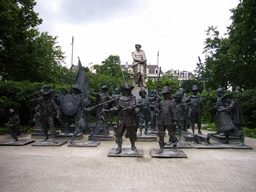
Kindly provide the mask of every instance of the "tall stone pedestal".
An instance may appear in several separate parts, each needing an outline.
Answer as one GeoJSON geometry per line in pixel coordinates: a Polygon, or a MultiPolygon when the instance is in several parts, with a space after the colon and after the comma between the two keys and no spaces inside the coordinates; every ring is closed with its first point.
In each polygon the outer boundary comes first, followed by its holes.
{"type": "Polygon", "coordinates": [[[136,98],[136,100],[141,99],[140,94],[139,96],[139,91],[143,89],[144,90],[146,91],[146,95],[148,95],[148,88],[146,88],[142,87],[142,88],[135,85],[135,87],[133,84],[134,88],[132,91],[132,93],[136,98]]]}

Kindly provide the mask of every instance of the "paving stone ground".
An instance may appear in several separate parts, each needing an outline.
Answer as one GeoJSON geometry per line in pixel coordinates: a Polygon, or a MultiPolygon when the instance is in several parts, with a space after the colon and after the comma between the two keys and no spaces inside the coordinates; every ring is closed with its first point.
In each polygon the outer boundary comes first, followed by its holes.
{"type": "MultiPolygon", "coordinates": [[[[30,144],[25,146],[0,146],[0,191],[6,192],[7,191],[37,192],[46,191],[50,192],[63,191],[84,191],[88,192],[93,191],[102,191],[106,192],[111,191],[134,191],[138,192],[145,191],[149,192],[166,191],[204,191],[225,192],[256,191],[256,139],[246,137],[245,142],[246,145],[253,147],[253,150],[223,149],[182,149],[188,158],[169,159],[151,158],[150,153],[150,149],[159,147],[157,142],[137,142],[136,146],[144,151],[144,158],[119,157],[117,158],[107,156],[109,152],[117,144],[113,141],[102,141],[98,147],[68,147],[68,143],[58,147],[34,147],[30,144]]],[[[11,139],[10,135],[1,135],[0,141],[11,139]]],[[[124,139],[123,147],[130,147],[129,139],[124,139]]],[[[30,135],[23,135],[19,138],[26,139],[31,139],[30,135]]],[[[88,141],[88,137],[85,135],[81,141],[88,141]]]]}

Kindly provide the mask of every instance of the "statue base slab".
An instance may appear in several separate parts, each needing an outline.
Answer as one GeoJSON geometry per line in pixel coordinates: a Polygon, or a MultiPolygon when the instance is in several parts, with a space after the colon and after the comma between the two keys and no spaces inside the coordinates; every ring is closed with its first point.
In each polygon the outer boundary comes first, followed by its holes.
{"type": "Polygon", "coordinates": [[[62,141],[58,140],[58,143],[53,143],[50,138],[49,140],[45,141],[35,142],[37,143],[32,144],[32,146],[43,146],[47,147],[54,146],[58,147],[68,142],[66,141],[62,141]]]}
{"type": "Polygon", "coordinates": [[[21,139],[17,138],[20,140],[16,141],[14,140],[2,141],[0,142],[0,146],[22,146],[35,142],[35,140],[25,139],[21,139]]]}
{"type": "MultiPolygon", "coordinates": [[[[193,148],[192,147],[189,143],[185,142],[181,142],[177,143],[177,148],[184,148],[182,149],[187,148],[185,149],[189,148],[193,148]]],[[[170,146],[165,145],[164,148],[165,149],[172,149],[173,148],[170,144],[170,146]]]]}
{"type": "MultiPolygon", "coordinates": [[[[56,132],[55,138],[58,140],[71,140],[71,139],[73,135],[73,133],[68,133],[68,134],[56,132]]],[[[32,133],[31,136],[32,139],[43,139],[45,138],[45,134],[41,133],[32,133]]],[[[74,139],[77,140],[81,140],[79,139],[83,138],[83,133],[78,133],[76,138],[74,139]]],[[[49,139],[51,136],[51,132],[48,132],[49,139]]]]}
{"type": "Polygon", "coordinates": [[[178,151],[176,152],[171,149],[164,149],[163,153],[158,154],[155,152],[159,149],[151,149],[150,152],[151,157],[154,158],[187,158],[187,155],[180,149],[176,150],[178,151]]]}
{"type": "Polygon", "coordinates": [[[226,144],[221,144],[223,143],[220,144],[223,149],[252,149],[254,148],[245,145],[241,145],[241,143],[226,144]]]}
{"type": "MultiPolygon", "coordinates": [[[[212,139],[218,142],[220,142],[220,143],[225,141],[225,136],[221,135],[214,135],[210,137],[212,138],[212,139]]],[[[231,144],[235,143],[239,143],[240,141],[240,140],[239,136],[234,136],[230,135],[229,138],[229,143],[231,144]]]]}
{"type": "Polygon", "coordinates": [[[157,136],[152,134],[149,134],[147,135],[143,133],[141,136],[137,136],[137,141],[140,141],[153,142],[157,141],[157,136]]]}
{"type": "Polygon", "coordinates": [[[101,143],[98,141],[94,141],[96,142],[90,141],[83,141],[85,142],[81,141],[79,142],[75,142],[75,144],[69,144],[68,147],[96,147],[101,143]]]}
{"type": "Polygon", "coordinates": [[[218,142],[214,142],[210,144],[203,143],[199,144],[190,143],[192,144],[190,144],[193,148],[198,149],[253,149],[252,147],[244,145],[243,146],[239,143],[240,144],[223,144],[218,142]]]}
{"type": "Polygon", "coordinates": [[[209,144],[203,143],[199,144],[193,143],[190,144],[193,148],[198,149],[223,149],[220,144],[221,143],[215,143],[217,142],[209,144]]]}
{"type": "Polygon", "coordinates": [[[182,135],[181,135],[185,142],[194,142],[194,135],[192,134],[186,134],[182,133],[182,135]]]}
{"type": "MultiPolygon", "coordinates": [[[[94,135],[95,141],[113,141],[114,139],[114,134],[111,134],[107,135],[94,135]]],[[[92,142],[93,138],[90,134],[89,139],[90,142],[91,140],[92,142]]]]}
{"type": "Polygon", "coordinates": [[[134,151],[129,148],[122,148],[122,152],[118,154],[116,154],[116,148],[112,148],[108,154],[108,157],[139,157],[143,158],[144,153],[143,150],[144,149],[139,149],[136,151],[134,151]]]}

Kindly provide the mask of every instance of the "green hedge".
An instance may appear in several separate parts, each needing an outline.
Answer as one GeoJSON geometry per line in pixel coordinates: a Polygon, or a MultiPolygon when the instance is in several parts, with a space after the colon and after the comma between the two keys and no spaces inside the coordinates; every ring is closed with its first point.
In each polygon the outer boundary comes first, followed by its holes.
{"type": "MultiPolygon", "coordinates": [[[[54,84],[36,83],[31,83],[27,81],[22,82],[18,82],[8,81],[9,82],[0,81],[0,127],[8,121],[8,109],[13,108],[19,116],[21,120],[21,125],[26,125],[32,127],[34,126],[34,122],[32,121],[34,113],[34,109],[35,105],[32,100],[39,95],[40,90],[43,85],[45,85],[50,88],[52,88],[54,84]]],[[[233,98],[238,101],[242,108],[243,112],[246,122],[246,127],[251,128],[256,128],[256,90],[247,90],[242,92],[233,92],[233,98]]],[[[215,106],[217,98],[216,90],[210,90],[208,91],[204,91],[200,94],[202,98],[204,103],[203,114],[202,119],[204,123],[213,123],[213,118],[215,115],[215,113],[211,111],[211,107],[215,106]]],[[[72,85],[60,84],[55,85],[55,93],[60,93],[62,88],[65,86],[69,91],[72,85]]],[[[92,97],[92,105],[94,105],[96,101],[96,98],[92,97]]],[[[91,88],[93,91],[95,89],[91,88]]],[[[93,116],[95,115],[93,111],[93,116]]]]}
{"type": "MultiPolygon", "coordinates": [[[[22,125],[34,126],[34,122],[32,121],[34,113],[35,103],[34,105],[33,98],[40,95],[39,94],[40,90],[43,85],[45,85],[50,88],[53,88],[53,84],[37,83],[38,82],[33,83],[27,82],[29,81],[17,82],[10,81],[4,82],[6,81],[0,81],[0,122],[1,122],[0,126],[7,122],[8,120],[9,112],[8,112],[10,108],[14,109],[16,113],[20,118],[21,122],[21,126],[22,125]]],[[[69,90],[71,86],[69,85],[56,85],[55,87],[55,91],[56,93],[60,93],[63,86],[64,86],[69,90]]]]}

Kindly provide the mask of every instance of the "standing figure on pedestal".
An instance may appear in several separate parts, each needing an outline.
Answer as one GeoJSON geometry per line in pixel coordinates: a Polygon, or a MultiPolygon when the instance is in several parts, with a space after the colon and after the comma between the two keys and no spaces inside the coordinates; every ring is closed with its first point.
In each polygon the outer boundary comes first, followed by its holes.
{"type": "Polygon", "coordinates": [[[157,113],[155,112],[155,108],[157,104],[161,101],[162,101],[162,99],[158,94],[156,89],[155,89],[151,91],[149,95],[150,101],[150,107],[151,119],[150,121],[151,133],[154,133],[156,131],[156,127],[157,113]]]}
{"type": "Polygon", "coordinates": [[[122,141],[123,143],[122,137],[126,129],[127,131],[126,137],[129,137],[131,144],[131,148],[133,151],[137,151],[137,149],[135,145],[137,134],[138,121],[135,109],[136,107],[136,97],[132,95],[131,91],[132,91],[134,87],[129,85],[130,84],[124,84],[126,85],[121,85],[121,89],[122,95],[118,101],[117,105],[109,110],[104,110],[112,112],[117,111],[118,111],[117,133],[116,140],[117,145],[118,143],[118,147],[116,150],[116,154],[118,154],[122,152],[122,141]]]}
{"type": "MultiPolygon", "coordinates": [[[[190,116],[191,118],[191,108],[187,105],[185,113],[185,114],[184,131],[183,129],[184,133],[185,133],[189,132],[187,131],[188,129],[191,125],[190,116]]],[[[183,96],[182,98],[182,102],[185,103],[187,101],[186,94],[183,88],[180,88],[179,91],[182,92],[183,96]]]]}
{"type": "Polygon", "coordinates": [[[176,91],[174,98],[171,102],[171,106],[173,114],[173,121],[178,127],[179,137],[179,141],[181,141],[181,136],[182,132],[184,129],[185,123],[186,113],[188,109],[188,107],[183,101],[182,103],[183,92],[179,91],[177,93],[176,91]]]}
{"type": "Polygon", "coordinates": [[[9,119],[8,121],[5,125],[9,127],[10,133],[10,134],[16,142],[17,141],[18,141],[17,135],[21,134],[20,133],[20,124],[19,126],[20,121],[19,117],[16,115],[14,110],[12,109],[9,110],[10,117],[9,115],[9,119]]]}
{"type": "Polygon", "coordinates": [[[146,53],[142,50],[140,50],[141,46],[140,44],[136,44],[135,46],[136,50],[133,52],[132,53],[133,61],[132,65],[133,69],[133,72],[131,77],[133,80],[134,85],[138,86],[142,88],[144,87],[145,88],[147,87],[145,83],[145,80],[147,76],[146,71],[147,60],[145,54],[146,53]]]}
{"type": "Polygon", "coordinates": [[[167,144],[172,144],[175,152],[176,150],[177,152],[177,144],[178,140],[175,136],[176,129],[176,125],[174,124],[173,123],[173,114],[172,103],[170,99],[171,91],[168,86],[164,86],[162,92],[159,93],[163,94],[164,100],[161,101],[156,107],[156,112],[159,113],[159,118],[158,122],[159,132],[158,131],[159,137],[159,143],[160,149],[159,149],[155,152],[158,154],[163,153],[164,147],[166,144],[164,141],[165,130],[167,129],[169,133],[169,143],[167,144]]]}
{"type": "Polygon", "coordinates": [[[139,94],[141,97],[141,99],[138,99],[137,106],[139,109],[140,124],[139,125],[140,133],[137,135],[140,136],[142,135],[142,130],[144,126],[144,122],[145,124],[145,132],[144,130],[145,135],[148,135],[149,124],[148,124],[151,119],[150,106],[150,98],[146,96],[146,92],[145,90],[141,90],[140,89],[139,94]]]}
{"type": "Polygon", "coordinates": [[[192,90],[193,94],[188,97],[186,101],[189,105],[191,110],[191,126],[193,134],[194,136],[194,126],[196,122],[198,126],[198,134],[202,134],[201,129],[201,121],[202,111],[203,103],[201,98],[199,94],[198,95],[199,89],[197,85],[193,85],[192,90]]]}
{"type": "Polygon", "coordinates": [[[43,95],[43,97],[40,97],[37,99],[34,100],[40,104],[42,118],[41,116],[42,123],[42,127],[43,131],[44,132],[46,137],[44,141],[47,141],[48,139],[48,128],[52,129],[51,130],[52,141],[53,143],[57,143],[59,142],[55,139],[56,129],[54,126],[54,113],[53,115],[54,110],[57,111],[57,119],[59,119],[59,108],[54,101],[52,96],[54,92],[53,90],[44,90],[43,95]]]}
{"type": "MultiPolygon", "coordinates": [[[[97,109],[96,116],[96,129],[94,134],[97,135],[109,135],[109,131],[108,126],[107,117],[104,112],[104,109],[109,109],[109,104],[105,104],[101,106],[100,105],[97,109]]],[[[102,92],[97,93],[91,92],[91,95],[95,97],[97,97],[97,104],[100,104],[105,102],[111,100],[111,98],[107,92],[108,90],[107,84],[102,87],[102,92]]]]}
{"type": "Polygon", "coordinates": [[[216,110],[216,114],[214,119],[217,130],[216,134],[223,133],[221,132],[225,133],[225,139],[224,144],[229,144],[229,137],[231,132],[235,131],[235,135],[239,136],[240,138],[241,145],[244,145],[244,137],[243,124],[245,124],[245,121],[242,112],[241,108],[238,102],[234,100],[231,100],[232,95],[231,94],[223,95],[224,93],[224,89],[220,87],[217,89],[217,93],[218,97],[217,99],[216,106],[212,108],[216,110]]]}
{"type": "Polygon", "coordinates": [[[74,141],[78,134],[78,133],[82,132],[83,125],[82,121],[83,121],[82,100],[83,95],[81,89],[79,87],[75,86],[71,88],[70,93],[71,96],[74,96],[75,100],[77,100],[78,105],[76,113],[73,115],[72,116],[74,121],[75,127],[75,131],[71,139],[70,143],[73,145],[75,145],[75,143],[74,141]]]}

